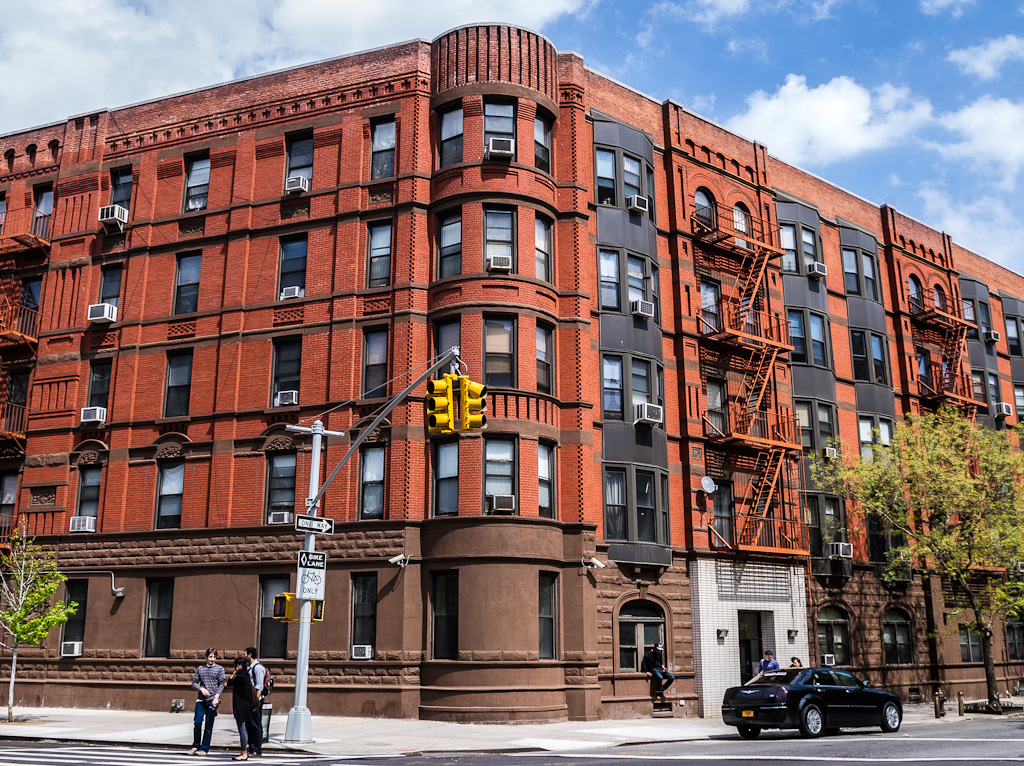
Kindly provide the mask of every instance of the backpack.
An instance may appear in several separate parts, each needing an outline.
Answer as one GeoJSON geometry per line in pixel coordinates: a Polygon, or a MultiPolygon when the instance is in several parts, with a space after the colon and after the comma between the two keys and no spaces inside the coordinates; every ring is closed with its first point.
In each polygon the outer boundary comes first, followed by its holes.
{"type": "Polygon", "coordinates": [[[261,694],[264,698],[270,695],[274,687],[274,682],[270,671],[268,668],[257,661],[258,662],[253,664],[259,664],[264,670],[265,674],[263,690],[261,694]]]}

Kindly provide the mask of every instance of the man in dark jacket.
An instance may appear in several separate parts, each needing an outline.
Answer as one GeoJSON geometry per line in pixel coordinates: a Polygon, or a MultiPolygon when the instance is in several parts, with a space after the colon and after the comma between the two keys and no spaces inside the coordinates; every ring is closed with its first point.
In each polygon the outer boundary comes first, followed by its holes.
{"type": "Polygon", "coordinates": [[[663,652],[664,648],[662,643],[658,643],[653,647],[648,649],[645,653],[641,666],[641,671],[646,673],[651,680],[651,698],[660,697],[664,699],[664,691],[674,682],[675,678],[665,667],[663,652]]]}

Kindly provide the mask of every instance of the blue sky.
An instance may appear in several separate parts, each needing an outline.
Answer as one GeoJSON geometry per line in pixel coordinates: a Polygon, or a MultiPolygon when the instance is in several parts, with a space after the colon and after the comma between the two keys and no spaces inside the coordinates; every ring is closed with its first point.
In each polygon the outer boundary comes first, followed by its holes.
{"type": "Polygon", "coordinates": [[[951,235],[958,243],[1024,274],[1024,202],[1018,188],[1024,181],[1024,0],[695,0],[619,2],[608,0],[385,0],[357,5],[346,0],[95,0],[6,0],[0,39],[0,135],[103,107],[114,107],[252,74],[419,37],[429,39],[452,27],[486,20],[516,23],[545,33],[559,50],[580,52],[588,65],[660,101],[667,98],[768,147],[769,152],[876,203],[887,203],[951,235]]]}

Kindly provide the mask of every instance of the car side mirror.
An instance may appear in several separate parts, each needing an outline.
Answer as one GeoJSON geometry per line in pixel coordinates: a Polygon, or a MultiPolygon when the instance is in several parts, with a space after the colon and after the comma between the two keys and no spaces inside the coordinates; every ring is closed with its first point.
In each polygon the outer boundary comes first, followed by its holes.
{"type": "Polygon", "coordinates": [[[863,679],[861,683],[862,683],[862,687],[871,687],[871,681],[867,679],[863,679]]]}

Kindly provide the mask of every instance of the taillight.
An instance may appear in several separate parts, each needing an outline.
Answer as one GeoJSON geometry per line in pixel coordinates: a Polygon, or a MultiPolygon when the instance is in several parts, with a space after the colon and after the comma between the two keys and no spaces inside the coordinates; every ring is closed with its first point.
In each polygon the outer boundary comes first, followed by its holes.
{"type": "Polygon", "coordinates": [[[778,701],[783,702],[787,701],[788,693],[788,688],[785,686],[779,686],[776,688],[776,692],[775,696],[778,701]]]}

